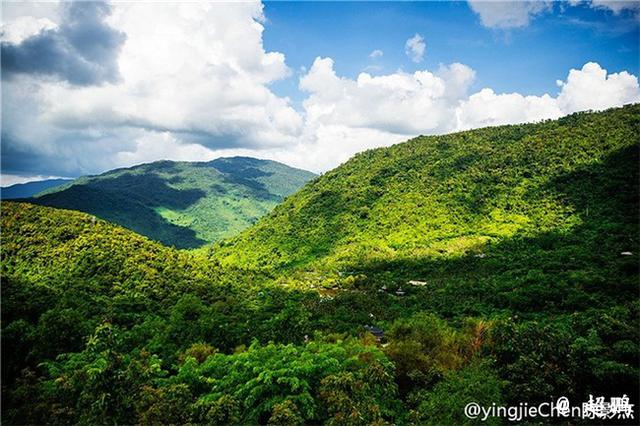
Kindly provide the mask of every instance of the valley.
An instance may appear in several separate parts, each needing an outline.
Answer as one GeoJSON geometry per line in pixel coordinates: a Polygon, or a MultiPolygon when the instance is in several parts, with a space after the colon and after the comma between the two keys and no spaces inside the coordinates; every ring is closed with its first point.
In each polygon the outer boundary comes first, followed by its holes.
{"type": "MultiPolygon", "coordinates": [[[[553,394],[578,402],[592,395],[624,394],[638,402],[640,306],[638,302],[640,105],[631,105],[596,113],[581,113],[542,123],[495,127],[441,136],[419,137],[398,145],[360,153],[341,166],[311,181],[278,204],[289,188],[282,182],[272,198],[247,173],[235,179],[278,206],[237,235],[193,250],[176,249],[89,214],[27,203],[2,201],[2,339],[12,356],[3,356],[3,415],[11,423],[317,424],[466,424],[463,409],[471,401],[485,405],[545,402],[553,394]]],[[[182,227],[197,223],[181,204],[158,203],[153,212],[182,227]]],[[[184,199],[200,199],[186,174],[174,173],[175,164],[158,173],[173,185],[185,184],[184,199]]],[[[100,185],[124,184],[134,193],[141,181],[117,170],[100,185]]],[[[171,198],[170,185],[147,199],[171,198]]]]}

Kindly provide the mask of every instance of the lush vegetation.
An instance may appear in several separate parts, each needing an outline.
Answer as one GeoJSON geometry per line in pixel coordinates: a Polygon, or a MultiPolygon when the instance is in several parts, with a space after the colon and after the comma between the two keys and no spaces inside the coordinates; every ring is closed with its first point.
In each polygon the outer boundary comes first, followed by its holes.
{"type": "Polygon", "coordinates": [[[29,201],[38,204],[86,212],[118,224],[163,243],[181,248],[193,248],[235,235],[249,226],[272,209],[287,196],[294,192],[314,176],[312,173],[292,168],[277,162],[243,157],[221,158],[205,163],[163,161],[112,171],[96,176],[82,177],[66,185],[48,189],[29,201]]]}
{"type": "Polygon", "coordinates": [[[468,254],[490,253],[498,244],[519,239],[571,235],[591,227],[628,226],[627,239],[619,241],[609,254],[613,259],[636,243],[635,174],[639,124],[638,105],[599,114],[576,114],[555,121],[488,128],[435,137],[419,137],[402,144],[360,153],[345,164],[317,178],[240,236],[223,244],[218,255],[225,263],[247,265],[257,268],[284,268],[341,270],[348,271],[388,263],[455,260],[468,254]]]}
{"type": "Polygon", "coordinates": [[[553,122],[492,128],[444,136],[419,138],[391,148],[366,152],[310,183],[237,238],[197,251],[174,250],[89,215],[20,203],[2,202],[2,411],[6,423],[279,424],[469,424],[462,407],[472,400],[482,405],[545,402],[564,395],[577,405],[593,396],[627,396],[639,407],[640,304],[638,300],[640,106],[630,106],[600,113],[580,113],[553,122]],[[385,331],[380,343],[364,326],[373,324],[385,331]]]}

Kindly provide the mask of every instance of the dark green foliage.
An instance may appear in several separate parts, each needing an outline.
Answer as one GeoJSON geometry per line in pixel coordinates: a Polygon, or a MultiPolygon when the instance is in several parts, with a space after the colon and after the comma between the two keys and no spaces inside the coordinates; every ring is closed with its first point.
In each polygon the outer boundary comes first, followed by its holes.
{"type": "Polygon", "coordinates": [[[578,400],[587,400],[590,394],[614,394],[624,391],[634,400],[638,399],[640,371],[637,358],[640,351],[640,319],[637,303],[606,309],[592,309],[569,316],[533,322],[516,323],[511,320],[499,323],[492,332],[494,343],[491,349],[508,384],[506,395],[510,400],[544,401],[551,395],[562,395],[578,400]]]}
{"type": "MultiPolygon", "coordinates": [[[[601,113],[578,114],[554,122],[484,129],[445,136],[419,138],[391,148],[366,152],[312,182],[239,237],[201,250],[181,252],[86,214],[20,203],[2,202],[2,416],[7,424],[328,424],[337,425],[404,424],[466,424],[463,408],[471,400],[482,405],[534,403],[565,395],[578,404],[590,396],[627,396],[638,407],[640,323],[638,296],[639,211],[638,143],[640,107],[630,106],[601,113]],[[364,326],[373,324],[385,331],[380,343],[364,326]]],[[[244,185],[254,196],[265,195],[259,180],[265,175],[245,161],[234,184],[244,185]]],[[[159,163],[157,173],[167,173],[176,165],[159,163]]],[[[220,174],[231,166],[219,163],[220,174]]]]}
{"type": "MultiPolygon", "coordinates": [[[[185,383],[200,395],[196,405],[213,405],[217,412],[221,401],[235,401],[240,410],[238,415],[242,424],[252,423],[293,424],[316,422],[356,413],[354,424],[369,424],[373,421],[394,414],[395,389],[392,365],[377,348],[349,340],[342,342],[314,342],[304,346],[283,345],[251,346],[245,351],[233,355],[215,354],[200,364],[193,358],[188,358],[172,381],[185,383]]],[[[222,419],[229,418],[225,414],[222,419]]]]}
{"type": "MultiPolygon", "coordinates": [[[[464,416],[464,407],[468,404],[474,402],[488,408],[494,403],[500,406],[502,402],[502,389],[504,385],[497,376],[489,362],[473,364],[449,374],[430,391],[419,391],[410,396],[410,400],[418,406],[409,413],[409,419],[412,423],[430,425],[462,425],[477,424],[477,420],[471,420],[464,416]]],[[[500,419],[489,417],[482,423],[491,425],[500,424],[500,419]]]]}
{"type": "Polygon", "coordinates": [[[249,226],[313,177],[312,173],[292,168],[280,163],[243,157],[217,159],[207,163],[193,163],[164,161],[111,171],[97,176],[82,177],[69,184],[47,190],[29,201],[38,204],[87,212],[123,226],[168,245],[173,245],[179,248],[193,248],[234,235],[249,226]]]}

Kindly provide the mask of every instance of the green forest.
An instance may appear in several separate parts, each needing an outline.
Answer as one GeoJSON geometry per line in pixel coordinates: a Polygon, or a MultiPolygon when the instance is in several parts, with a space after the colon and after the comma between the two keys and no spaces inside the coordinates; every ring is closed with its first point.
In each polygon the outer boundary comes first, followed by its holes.
{"type": "MultiPolygon", "coordinates": [[[[238,235],[208,244],[165,245],[105,220],[96,210],[84,213],[21,202],[1,202],[2,354],[2,421],[7,424],[26,424],[409,425],[500,424],[501,418],[473,421],[463,414],[467,403],[510,405],[538,403],[565,396],[578,405],[593,396],[628,396],[636,409],[640,403],[640,225],[640,104],[599,112],[578,113],[554,121],[487,128],[439,136],[421,136],[395,146],[362,152],[337,168],[312,179],[297,192],[283,183],[274,209],[238,235]]],[[[170,209],[155,212],[175,223],[191,220],[170,209]]],[[[580,419],[566,419],[565,424],[588,423],[580,419]]]]}
{"type": "Polygon", "coordinates": [[[163,161],[110,171],[101,175],[81,177],[69,183],[42,191],[26,201],[42,205],[86,212],[124,227],[167,245],[183,249],[195,248],[236,235],[270,211],[287,196],[293,193],[314,177],[313,173],[290,167],[278,162],[244,157],[217,158],[209,162],[189,162],[163,161]]]}

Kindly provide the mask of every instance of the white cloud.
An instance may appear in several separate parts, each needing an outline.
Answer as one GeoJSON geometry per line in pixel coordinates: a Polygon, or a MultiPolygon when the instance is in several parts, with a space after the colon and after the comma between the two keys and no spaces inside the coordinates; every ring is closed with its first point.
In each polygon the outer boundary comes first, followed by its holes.
{"type": "Polygon", "coordinates": [[[44,30],[49,30],[57,28],[57,24],[50,19],[44,17],[38,18],[31,16],[21,16],[9,22],[3,22],[0,31],[0,41],[18,44],[27,38],[37,34],[44,30]]]}
{"type": "Polygon", "coordinates": [[[572,69],[569,73],[567,81],[562,83],[562,88],[557,100],[559,106],[563,112],[567,113],[589,109],[600,110],[613,106],[622,105],[640,101],[637,77],[632,75],[625,71],[610,74],[597,63],[590,62],[584,65],[581,70],[572,69]]]}
{"type": "MultiPolygon", "coordinates": [[[[291,74],[282,53],[265,51],[262,44],[262,5],[258,2],[239,2],[232,5],[215,3],[126,3],[116,2],[107,23],[127,35],[118,58],[120,81],[110,84],[80,87],[45,78],[25,76],[4,82],[3,113],[5,143],[15,155],[3,161],[3,167],[13,167],[30,155],[57,168],[56,174],[90,173],[117,165],[121,159],[143,159],[140,149],[161,145],[160,151],[169,158],[186,156],[193,160],[217,148],[267,148],[295,143],[302,130],[302,117],[290,105],[288,99],[276,96],[267,85],[291,74]],[[72,153],[71,158],[62,157],[81,140],[85,151],[72,153]],[[163,137],[168,131],[172,140],[163,137]]],[[[156,158],[155,151],[151,150],[148,159],[156,158]]],[[[20,22],[21,16],[16,16],[12,22],[20,22]]]]}
{"type": "Polygon", "coordinates": [[[409,135],[427,131],[438,132],[449,130],[450,126],[447,118],[458,99],[464,95],[475,74],[471,69],[461,64],[455,64],[441,68],[436,74],[425,70],[410,74],[402,72],[381,76],[372,76],[367,73],[361,73],[355,80],[337,77],[333,68],[333,60],[329,58],[317,58],[308,73],[300,79],[300,89],[309,92],[309,96],[303,103],[306,116],[306,128],[327,125],[342,125],[351,128],[364,128],[375,129],[400,135],[409,135]]]}
{"type": "MultiPolygon", "coordinates": [[[[40,22],[46,24],[43,26],[49,26],[46,21],[52,22],[56,27],[60,19],[60,6],[58,1],[54,0],[48,1],[15,1],[11,2],[7,1],[0,3],[0,9],[2,16],[2,22],[0,26],[3,31],[8,28],[13,27],[16,29],[20,27],[25,26],[32,29],[34,27],[33,22],[40,22]]],[[[28,30],[24,32],[17,30],[20,33],[24,34],[24,38],[34,34],[29,32],[34,30],[28,30]]],[[[13,39],[18,43],[22,39],[13,39]]]]}
{"type": "Polygon", "coordinates": [[[30,182],[41,181],[51,179],[58,179],[65,178],[58,176],[36,175],[20,175],[4,174],[0,174],[0,187],[5,187],[17,184],[21,184],[30,182]]]}
{"type": "Polygon", "coordinates": [[[310,93],[303,103],[305,115],[305,129],[301,142],[285,153],[275,153],[274,157],[294,165],[317,171],[327,170],[346,160],[354,154],[363,150],[400,142],[418,134],[443,133],[455,129],[455,109],[458,102],[467,96],[467,90],[475,76],[473,70],[462,64],[443,65],[436,73],[424,70],[409,74],[401,72],[380,76],[361,73],[355,80],[336,76],[331,58],[316,58],[308,73],[300,79],[300,89],[310,93]]]}
{"type": "Polygon", "coordinates": [[[373,77],[363,72],[355,79],[340,77],[335,73],[332,58],[317,58],[308,73],[300,79],[300,88],[310,93],[303,104],[306,113],[305,130],[301,143],[277,157],[296,165],[318,171],[338,164],[353,154],[365,149],[389,145],[419,134],[440,134],[454,131],[494,125],[522,123],[556,118],[574,112],[589,109],[598,110],[640,101],[640,91],[636,77],[626,72],[609,74],[596,63],[588,63],[578,70],[571,70],[566,79],[560,82],[560,93],[555,97],[548,94],[540,96],[528,96],[517,93],[497,93],[488,87],[469,95],[468,90],[475,77],[475,71],[461,63],[442,66],[435,72],[424,70],[410,74],[402,72],[373,77]]]}
{"type": "Polygon", "coordinates": [[[405,44],[405,52],[413,62],[420,63],[423,59],[426,47],[426,44],[423,37],[419,34],[416,33],[415,35],[407,40],[405,44]]]}
{"type": "Polygon", "coordinates": [[[591,62],[586,64],[579,70],[571,69],[566,81],[556,81],[562,90],[555,98],[548,95],[538,96],[523,96],[517,93],[505,94],[496,94],[490,89],[484,89],[463,101],[457,111],[458,129],[468,129],[482,126],[537,121],[543,119],[555,118],[578,111],[589,110],[599,110],[631,103],[640,102],[640,91],[637,78],[626,72],[608,74],[599,64],[591,62]]]}
{"type": "MultiPolygon", "coordinates": [[[[231,6],[212,3],[155,4],[117,3],[108,23],[127,36],[118,60],[120,81],[99,86],[77,87],[56,80],[21,75],[3,83],[2,172],[17,175],[71,175],[96,172],[160,159],[207,160],[224,155],[245,155],[273,159],[314,171],[329,170],[361,150],[397,143],[419,134],[437,134],[483,126],[553,118],[584,109],[600,109],[640,101],[637,77],[625,72],[609,73],[596,63],[585,64],[581,69],[571,70],[558,85],[559,93],[537,96],[515,93],[498,93],[490,88],[469,92],[476,75],[470,67],[457,63],[409,73],[401,71],[377,76],[364,72],[352,79],[337,75],[332,58],[317,58],[309,69],[300,68],[299,88],[307,94],[298,112],[286,100],[270,91],[269,84],[290,74],[283,54],[265,51],[262,42],[262,6],[258,3],[235,3],[231,6]]],[[[411,46],[421,58],[424,54],[424,41],[417,33],[411,46]]]]}
{"type": "Polygon", "coordinates": [[[141,131],[138,136],[134,138],[135,145],[130,150],[118,152],[115,156],[114,160],[117,167],[121,167],[148,162],[166,159],[178,161],[190,161],[194,159],[198,159],[198,161],[207,161],[216,158],[215,152],[199,144],[195,144],[183,143],[169,132],[147,132],[141,131]]]}
{"type": "Polygon", "coordinates": [[[384,53],[382,50],[376,49],[377,50],[373,50],[369,55],[368,54],[369,58],[374,59],[382,57],[384,53]]]}
{"type": "Polygon", "coordinates": [[[537,121],[542,119],[557,118],[563,115],[555,99],[546,94],[542,96],[524,96],[518,93],[502,94],[496,94],[492,89],[486,88],[470,96],[456,110],[457,129],[462,130],[497,125],[519,123],[537,121]]]}
{"type": "Polygon", "coordinates": [[[480,0],[469,0],[468,3],[472,10],[479,15],[482,25],[490,28],[505,29],[523,27],[528,25],[532,17],[545,12],[551,10],[553,6],[552,2],[548,1],[535,0],[531,1],[526,0],[510,1],[480,0]]]}
{"type": "Polygon", "coordinates": [[[266,85],[290,74],[282,53],[264,51],[262,44],[262,6],[258,3],[237,3],[232,6],[211,3],[167,4],[143,4],[117,3],[111,24],[127,34],[127,40],[121,52],[119,66],[123,81],[123,85],[101,88],[90,88],[74,91],[79,102],[51,105],[52,119],[67,122],[68,118],[104,116],[105,111],[111,125],[125,125],[171,131],[178,134],[202,136],[210,141],[202,143],[215,147],[221,143],[242,146],[256,146],[286,143],[296,137],[301,124],[300,118],[286,100],[279,98],[270,91],[266,85]],[[77,110],[79,106],[83,109],[79,115],[77,110]]]}

